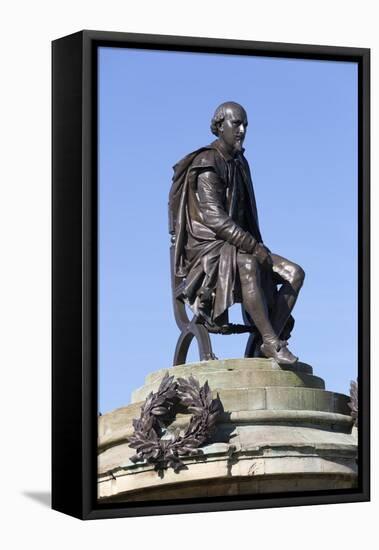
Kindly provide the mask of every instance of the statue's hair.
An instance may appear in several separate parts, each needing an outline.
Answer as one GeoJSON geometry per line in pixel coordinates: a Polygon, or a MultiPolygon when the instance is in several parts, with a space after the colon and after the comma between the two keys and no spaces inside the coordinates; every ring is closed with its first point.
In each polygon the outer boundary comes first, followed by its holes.
{"type": "Polygon", "coordinates": [[[231,107],[235,107],[239,108],[246,113],[245,109],[239,104],[235,102],[229,101],[230,102],[225,102],[221,104],[217,107],[215,112],[212,118],[210,128],[212,133],[218,137],[219,133],[219,128],[225,118],[226,110],[231,107]]]}

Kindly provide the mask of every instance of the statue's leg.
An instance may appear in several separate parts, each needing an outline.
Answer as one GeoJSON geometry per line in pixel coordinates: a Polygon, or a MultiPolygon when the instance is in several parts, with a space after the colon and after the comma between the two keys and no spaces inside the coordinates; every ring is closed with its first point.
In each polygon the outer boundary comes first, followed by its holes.
{"type": "Polygon", "coordinates": [[[298,265],[276,254],[271,254],[273,262],[273,270],[276,280],[281,286],[277,294],[274,308],[274,312],[271,319],[274,330],[280,336],[291,314],[304,281],[305,274],[302,268],[298,265]]]}
{"type": "Polygon", "coordinates": [[[243,305],[252,319],[255,326],[261,335],[263,342],[261,349],[265,357],[274,359],[280,363],[287,364],[293,364],[298,360],[287,348],[286,344],[280,340],[270,321],[266,299],[261,284],[261,267],[254,256],[237,251],[237,262],[241,286],[243,305]]]}
{"type": "Polygon", "coordinates": [[[239,251],[237,254],[237,263],[241,285],[243,305],[250,316],[261,335],[263,340],[276,344],[279,340],[272,326],[269,318],[267,305],[261,285],[260,276],[260,267],[256,259],[251,255],[239,251]]]}
{"type": "MultiPolygon", "coordinates": [[[[246,346],[245,351],[244,357],[248,358],[259,357],[264,357],[260,349],[263,342],[260,334],[258,330],[254,327],[254,331],[250,333],[246,346]]],[[[246,310],[242,302],[241,304],[241,309],[243,318],[245,325],[249,326],[255,326],[252,319],[246,310]]]]}

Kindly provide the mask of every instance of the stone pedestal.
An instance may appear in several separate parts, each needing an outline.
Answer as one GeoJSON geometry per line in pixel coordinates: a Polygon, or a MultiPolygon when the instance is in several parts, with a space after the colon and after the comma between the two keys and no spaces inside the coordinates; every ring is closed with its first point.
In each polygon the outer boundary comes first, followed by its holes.
{"type": "MultiPolygon", "coordinates": [[[[313,374],[312,367],[302,362],[290,367],[279,366],[275,361],[267,359],[230,359],[186,364],[154,372],[146,377],[144,386],[134,391],[131,404],[99,417],[98,496],[104,502],[126,501],[265,493],[344,488],[352,488],[356,482],[357,441],[352,432],[352,420],[349,413],[348,396],[325,390],[324,381],[313,374]],[[187,378],[191,373],[202,384],[207,380],[214,394],[218,392],[225,410],[211,442],[203,448],[204,456],[184,458],[187,469],[176,474],[169,468],[161,478],[151,465],[133,463],[128,459],[136,452],[128,446],[128,438],[133,431],[132,418],[139,418],[141,405],[150,391],[156,391],[166,371],[175,376],[187,378]]],[[[185,426],[189,419],[189,415],[178,415],[172,427],[185,426]]]]}

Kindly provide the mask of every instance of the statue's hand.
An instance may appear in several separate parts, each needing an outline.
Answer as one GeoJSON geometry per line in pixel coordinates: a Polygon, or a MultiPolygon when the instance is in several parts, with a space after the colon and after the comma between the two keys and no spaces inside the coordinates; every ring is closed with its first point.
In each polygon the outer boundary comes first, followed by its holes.
{"type": "Polygon", "coordinates": [[[254,249],[253,255],[261,265],[266,263],[267,265],[272,266],[273,264],[269,249],[266,247],[261,243],[257,243],[254,249]]]}

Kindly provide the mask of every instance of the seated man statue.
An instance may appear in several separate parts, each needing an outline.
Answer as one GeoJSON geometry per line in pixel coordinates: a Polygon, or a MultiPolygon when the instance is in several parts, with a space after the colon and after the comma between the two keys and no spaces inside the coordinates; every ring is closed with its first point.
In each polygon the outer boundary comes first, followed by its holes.
{"type": "Polygon", "coordinates": [[[293,364],[298,360],[288,348],[287,340],[294,323],[291,313],[303,282],[305,274],[301,267],[279,255],[272,253],[263,242],[259,227],[257,209],[248,162],[244,156],[243,144],[248,124],[247,115],[243,107],[235,102],[225,102],[217,108],[211,122],[211,131],[218,137],[210,145],[196,150],[185,157],[174,166],[174,175],[170,195],[171,230],[175,244],[174,265],[175,276],[181,281],[183,299],[192,309],[200,322],[213,332],[221,331],[227,320],[228,307],[241,302],[246,318],[255,331],[253,356],[272,358],[283,364],[293,364]]]}

